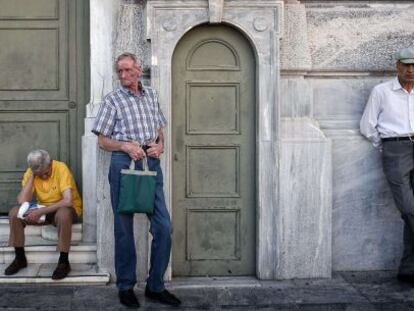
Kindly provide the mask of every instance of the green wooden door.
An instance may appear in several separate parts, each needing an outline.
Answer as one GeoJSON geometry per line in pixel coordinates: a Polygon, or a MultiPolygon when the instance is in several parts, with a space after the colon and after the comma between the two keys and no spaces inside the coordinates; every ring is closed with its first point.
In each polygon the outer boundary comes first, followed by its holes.
{"type": "Polygon", "coordinates": [[[0,0],[0,138],[1,142],[0,157],[0,213],[6,213],[16,202],[16,195],[20,188],[20,181],[26,166],[26,156],[30,150],[40,148],[48,150],[54,158],[64,161],[72,168],[79,185],[81,173],[80,152],[80,139],[83,131],[84,109],[87,102],[86,97],[87,83],[86,79],[88,67],[84,62],[87,46],[87,1],[76,0],[0,0]]]}
{"type": "Polygon", "coordinates": [[[231,28],[222,26],[202,26],[191,31],[181,39],[174,53],[172,65],[173,79],[172,123],[173,133],[172,143],[173,153],[173,276],[204,276],[255,275],[255,91],[255,57],[247,40],[237,31],[231,28]]]}

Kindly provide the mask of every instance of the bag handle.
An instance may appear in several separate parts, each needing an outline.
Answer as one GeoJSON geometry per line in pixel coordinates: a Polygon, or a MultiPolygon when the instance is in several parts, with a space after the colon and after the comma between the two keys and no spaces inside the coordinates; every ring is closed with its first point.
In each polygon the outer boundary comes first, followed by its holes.
{"type": "MultiPolygon", "coordinates": [[[[143,170],[141,171],[148,172],[149,170],[148,163],[146,155],[142,160],[143,166],[143,170]]],[[[131,170],[135,170],[135,161],[133,160],[131,160],[129,168],[131,170]]]]}

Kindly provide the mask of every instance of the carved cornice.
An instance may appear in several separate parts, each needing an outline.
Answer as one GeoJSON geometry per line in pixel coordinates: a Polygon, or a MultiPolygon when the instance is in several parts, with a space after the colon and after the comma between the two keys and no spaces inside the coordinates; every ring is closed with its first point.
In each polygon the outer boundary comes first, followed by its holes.
{"type": "MultiPolygon", "coordinates": [[[[251,1],[229,0],[197,0],[191,1],[169,0],[148,0],[145,11],[146,17],[146,36],[148,40],[151,40],[157,27],[154,25],[156,12],[165,11],[192,11],[196,12],[205,11],[208,19],[204,22],[219,23],[226,20],[226,14],[230,14],[234,12],[240,12],[240,10],[262,10],[266,11],[271,10],[274,12],[274,25],[273,29],[276,36],[281,37],[283,30],[283,6],[284,2],[281,0],[263,0],[251,1]]],[[[265,23],[263,17],[259,15],[254,19],[253,24],[254,29],[259,32],[270,30],[268,23],[265,23]]],[[[176,26],[174,18],[167,19],[162,22],[162,27],[168,31],[174,31],[176,26]]]]}

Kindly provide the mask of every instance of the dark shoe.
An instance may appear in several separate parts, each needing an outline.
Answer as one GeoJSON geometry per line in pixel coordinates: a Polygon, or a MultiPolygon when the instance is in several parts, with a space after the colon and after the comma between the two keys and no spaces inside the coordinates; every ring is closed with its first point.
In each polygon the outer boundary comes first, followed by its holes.
{"type": "Polygon", "coordinates": [[[59,280],[65,278],[71,270],[70,264],[68,263],[58,263],[57,267],[56,268],[53,273],[52,278],[54,280],[59,280]]]}
{"type": "Polygon", "coordinates": [[[20,270],[23,268],[27,267],[27,261],[25,258],[24,260],[20,259],[14,259],[12,263],[6,268],[4,274],[7,275],[11,275],[15,274],[20,270]]]}
{"type": "Polygon", "coordinates": [[[146,287],[145,292],[145,296],[160,303],[173,306],[178,306],[182,303],[181,302],[177,297],[165,289],[161,292],[155,292],[151,291],[148,287],[146,287]]]}
{"type": "Polygon", "coordinates": [[[414,284],[414,275],[412,274],[399,274],[398,273],[397,278],[400,282],[404,282],[414,284]]]}
{"type": "Polygon", "coordinates": [[[128,290],[120,290],[118,294],[120,301],[121,304],[129,308],[138,308],[141,306],[140,305],[136,296],[132,288],[128,290]]]}

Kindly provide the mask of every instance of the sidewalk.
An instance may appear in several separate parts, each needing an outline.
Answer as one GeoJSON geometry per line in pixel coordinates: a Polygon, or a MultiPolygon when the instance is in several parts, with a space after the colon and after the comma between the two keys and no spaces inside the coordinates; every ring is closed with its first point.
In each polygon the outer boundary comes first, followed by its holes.
{"type": "MultiPolygon", "coordinates": [[[[275,281],[259,281],[252,278],[194,279],[176,279],[166,286],[184,302],[180,308],[171,308],[148,301],[144,298],[143,289],[144,284],[140,284],[136,290],[141,306],[140,310],[226,310],[230,311],[239,310],[244,311],[258,310],[262,311],[275,310],[335,311],[339,310],[354,311],[389,310],[395,311],[414,310],[414,286],[398,282],[394,276],[396,272],[388,271],[373,271],[369,272],[351,272],[335,273],[332,279],[275,281]]],[[[0,310],[14,311],[19,310],[27,311],[32,310],[127,310],[118,303],[117,290],[113,284],[106,286],[65,286],[25,285],[18,285],[0,285],[0,310]]]]}

